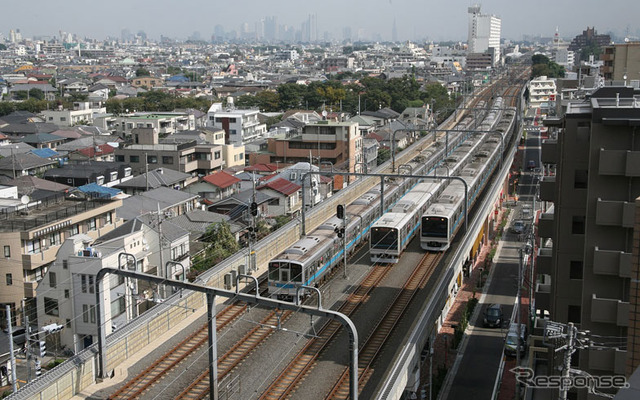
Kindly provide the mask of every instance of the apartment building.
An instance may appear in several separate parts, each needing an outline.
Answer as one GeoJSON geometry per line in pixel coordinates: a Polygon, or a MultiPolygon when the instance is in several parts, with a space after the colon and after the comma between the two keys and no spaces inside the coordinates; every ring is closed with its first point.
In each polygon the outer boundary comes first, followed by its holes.
{"type": "Polygon", "coordinates": [[[200,144],[195,140],[187,140],[159,139],[158,132],[155,128],[138,128],[132,131],[133,144],[119,147],[115,151],[115,161],[120,162],[127,162],[132,168],[135,174],[141,174],[151,169],[166,168],[189,174],[194,178],[185,184],[197,181],[198,176],[204,176],[222,168],[223,164],[223,146],[211,144],[200,144]]]}
{"type": "Polygon", "coordinates": [[[81,124],[92,125],[94,121],[94,117],[97,115],[106,113],[106,107],[103,106],[102,102],[75,102],[73,105],[73,109],[66,110],[61,107],[57,110],[43,110],[40,114],[46,122],[55,124],[59,127],[71,127],[81,124]]]}
{"type": "MultiPolygon", "coordinates": [[[[96,275],[103,268],[133,263],[137,271],[182,280],[189,267],[189,232],[172,224],[163,224],[164,216],[146,215],[127,222],[95,240],[84,234],[74,235],[63,242],[55,260],[37,288],[37,308],[40,325],[57,324],[65,326],[60,335],[60,345],[78,352],[90,346],[97,341],[97,334],[95,309],[97,284],[96,275]],[[161,261],[171,261],[165,265],[160,265],[161,261]],[[163,244],[160,249],[160,234],[163,244]],[[123,252],[130,256],[122,257],[123,252]],[[159,224],[163,225],[160,231],[159,224]]],[[[171,294],[173,290],[155,289],[145,282],[131,281],[127,287],[124,277],[108,276],[102,283],[103,294],[101,316],[107,334],[123,326],[129,321],[153,306],[156,300],[171,294]]]]}
{"type": "Polygon", "coordinates": [[[640,80],[640,42],[627,42],[603,47],[600,57],[604,64],[600,69],[606,80],[612,80],[625,82],[625,84],[631,84],[631,82],[640,80]]]}
{"type": "Polygon", "coordinates": [[[282,163],[289,164],[312,161],[320,166],[324,163],[326,168],[330,167],[344,171],[356,172],[356,166],[364,162],[362,136],[356,122],[338,122],[325,120],[305,125],[301,134],[291,137],[284,136],[269,138],[263,151],[250,154],[250,165],[261,164],[282,163]]]}
{"type": "Polygon", "coordinates": [[[529,95],[529,103],[532,108],[541,108],[542,104],[547,104],[551,101],[555,101],[557,92],[555,79],[544,76],[540,76],[533,79],[528,83],[529,95]]]}
{"type": "Polygon", "coordinates": [[[262,137],[267,132],[266,125],[260,122],[258,118],[259,110],[246,110],[230,108],[223,109],[222,103],[214,103],[207,112],[208,121],[207,126],[218,129],[223,129],[225,132],[225,143],[241,145],[253,141],[262,137]]]}
{"type": "Polygon", "coordinates": [[[476,4],[472,6],[468,7],[469,20],[468,29],[468,54],[475,54],[486,53],[491,54],[491,62],[490,66],[496,66],[499,62],[501,57],[500,50],[501,28],[501,19],[495,15],[481,14],[481,6],[476,4]]]}
{"type": "Polygon", "coordinates": [[[29,316],[30,323],[38,323],[35,300],[37,287],[55,260],[62,243],[69,237],[80,234],[84,234],[93,240],[117,227],[122,221],[116,217],[115,210],[122,204],[122,200],[112,200],[96,199],[90,200],[72,199],[64,193],[59,193],[36,200],[25,198],[26,205],[3,209],[0,215],[0,242],[3,248],[3,256],[0,260],[0,302],[1,306],[0,314],[4,317],[4,306],[9,305],[18,323],[23,325],[23,315],[29,316]],[[23,298],[25,314],[17,311],[22,311],[23,298]]]}
{"type": "MultiPolygon", "coordinates": [[[[588,348],[580,350],[573,358],[574,365],[593,375],[625,374],[627,354],[624,339],[628,335],[630,298],[638,296],[638,287],[630,285],[634,229],[635,200],[640,194],[640,144],[635,123],[640,117],[640,106],[633,88],[605,87],[597,90],[588,99],[568,101],[565,116],[544,122],[553,130],[557,130],[557,139],[544,141],[542,147],[542,161],[546,170],[555,170],[555,174],[544,176],[540,186],[540,200],[553,203],[551,210],[540,217],[538,232],[543,244],[538,255],[536,309],[549,311],[552,320],[563,323],[572,322],[582,331],[590,331],[591,337],[624,338],[612,341],[593,340],[588,348]]],[[[578,399],[586,399],[588,394],[579,392],[578,399]]]]}
{"type": "Polygon", "coordinates": [[[155,129],[157,133],[164,136],[183,131],[187,131],[195,129],[195,116],[186,112],[182,113],[176,112],[163,112],[159,113],[145,112],[134,112],[118,116],[111,114],[105,114],[94,117],[94,125],[111,133],[123,137],[128,137],[132,135],[132,131],[137,128],[150,128],[155,129]]]}

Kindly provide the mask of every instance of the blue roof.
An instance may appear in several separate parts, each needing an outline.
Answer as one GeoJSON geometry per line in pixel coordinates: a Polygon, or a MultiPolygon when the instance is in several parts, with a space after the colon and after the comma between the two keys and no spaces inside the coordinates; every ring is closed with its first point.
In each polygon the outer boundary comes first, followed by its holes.
{"type": "Polygon", "coordinates": [[[95,183],[91,183],[78,187],[77,189],[85,193],[89,194],[93,197],[104,198],[112,198],[122,192],[120,189],[111,188],[102,186],[95,183]]]}
{"type": "Polygon", "coordinates": [[[189,78],[188,78],[183,75],[176,75],[168,78],[167,81],[172,82],[188,82],[189,80],[189,78]]]}
{"type": "Polygon", "coordinates": [[[34,149],[30,151],[33,154],[42,158],[47,158],[56,157],[60,155],[60,154],[52,149],[48,148],[41,148],[39,149],[34,149]]]}

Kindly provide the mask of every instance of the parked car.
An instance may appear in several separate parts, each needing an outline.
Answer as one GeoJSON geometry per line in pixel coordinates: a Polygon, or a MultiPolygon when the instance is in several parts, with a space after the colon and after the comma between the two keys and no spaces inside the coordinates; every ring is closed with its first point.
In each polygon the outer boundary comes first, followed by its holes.
{"type": "Polygon", "coordinates": [[[490,304],[486,309],[484,313],[483,326],[488,327],[501,327],[503,320],[503,313],[502,308],[500,304],[490,304]]]}
{"type": "Polygon", "coordinates": [[[527,165],[527,169],[530,170],[534,170],[536,168],[536,164],[535,160],[528,160],[527,165]]]}
{"type": "Polygon", "coordinates": [[[513,224],[511,229],[513,233],[520,234],[524,233],[525,229],[525,225],[524,221],[520,220],[516,220],[513,224]]]}
{"type": "Polygon", "coordinates": [[[527,329],[525,324],[520,324],[520,335],[518,335],[518,323],[511,323],[505,341],[504,353],[508,356],[516,356],[516,352],[519,351],[521,356],[525,355],[527,344],[527,329]]]}

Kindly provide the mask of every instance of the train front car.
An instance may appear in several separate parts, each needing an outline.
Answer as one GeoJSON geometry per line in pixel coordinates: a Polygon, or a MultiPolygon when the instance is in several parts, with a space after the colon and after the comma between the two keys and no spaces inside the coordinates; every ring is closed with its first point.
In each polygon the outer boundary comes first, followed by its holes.
{"type": "MultiPolygon", "coordinates": [[[[370,258],[372,263],[397,263],[401,252],[400,245],[399,231],[396,223],[394,223],[394,217],[387,214],[378,220],[371,229],[370,238],[370,258]]],[[[402,215],[397,215],[398,220],[402,215]]]]}
{"type": "Polygon", "coordinates": [[[275,259],[269,262],[268,271],[268,290],[270,296],[282,300],[290,300],[294,299],[297,291],[297,288],[302,285],[303,279],[303,265],[296,261],[292,261],[284,259],[275,259]]]}
{"type": "Polygon", "coordinates": [[[444,251],[448,249],[449,245],[449,232],[451,231],[448,217],[440,215],[426,215],[422,217],[420,241],[422,249],[430,251],[444,251]]]}

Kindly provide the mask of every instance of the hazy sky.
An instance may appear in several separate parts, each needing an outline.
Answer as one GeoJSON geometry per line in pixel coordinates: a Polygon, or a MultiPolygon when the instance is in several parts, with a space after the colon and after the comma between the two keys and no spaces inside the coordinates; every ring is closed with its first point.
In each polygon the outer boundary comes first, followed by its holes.
{"type": "MultiPolygon", "coordinates": [[[[24,36],[54,36],[59,30],[100,39],[110,36],[119,37],[122,29],[126,28],[135,33],[142,29],[150,38],[158,38],[162,35],[184,39],[198,30],[204,40],[210,38],[215,25],[221,24],[226,31],[239,30],[240,25],[246,22],[252,31],[256,21],[265,16],[276,16],[279,24],[299,29],[303,20],[311,13],[317,14],[319,37],[327,30],[336,39],[341,39],[343,28],[349,26],[354,35],[361,31],[367,38],[377,34],[384,40],[390,39],[394,17],[399,40],[423,38],[434,40],[467,40],[467,7],[478,1],[460,0],[432,1],[403,0],[324,0],[311,3],[288,0],[238,0],[234,1],[194,0],[176,2],[168,0],[64,0],[60,1],[42,0],[30,0],[29,2],[9,1],[2,5],[2,17],[0,21],[0,31],[6,38],[10,29],[20,29],[24,36]]],[[[599,33],[612,32],[619,35],[640,36],[640,0],[538,0],[525,2],[520,0],[486,0],[481,2],[482,13],[493,14],[502,18],[502,34],[503,38],[519,40],[525,35],[552,36],[557,26],[562,37],[571,38],[589,26],[594,26],[599,33]]]]}

